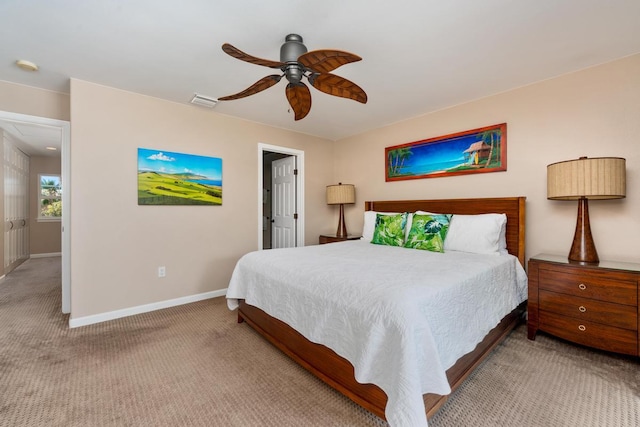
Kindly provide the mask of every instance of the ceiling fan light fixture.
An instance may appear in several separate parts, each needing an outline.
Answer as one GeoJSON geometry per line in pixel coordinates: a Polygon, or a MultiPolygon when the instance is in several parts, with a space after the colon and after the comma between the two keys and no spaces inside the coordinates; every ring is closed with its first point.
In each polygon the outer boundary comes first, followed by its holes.
{"type": "Polygon", "coordinates": [[[198,94],[194,94],[194,95],[190,103],[201,106],[209,108],[213,108],[217,105],[218,101],[217,99],[210,97],[198,94]]]}

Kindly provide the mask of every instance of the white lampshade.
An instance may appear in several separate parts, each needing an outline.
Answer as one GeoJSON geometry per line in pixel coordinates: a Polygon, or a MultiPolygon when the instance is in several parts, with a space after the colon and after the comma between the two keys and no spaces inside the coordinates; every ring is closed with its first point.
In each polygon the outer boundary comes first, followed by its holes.
{"type": "Polygon", "coordinates": [[[355,203],[355,186],[351,184],[343,184],[341,183],[337,185],[330,185],[326,187],[326,196],[327,204],[331,205],[336,204],[351,204],[355,203]]]}

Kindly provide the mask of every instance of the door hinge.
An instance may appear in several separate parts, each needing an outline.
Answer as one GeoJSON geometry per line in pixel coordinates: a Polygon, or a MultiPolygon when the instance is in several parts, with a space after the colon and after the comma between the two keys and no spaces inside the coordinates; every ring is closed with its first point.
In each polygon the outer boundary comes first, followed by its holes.
{"type": "Polygon", "coordinates": [[[296,221],[298,219],[298,215],[299,214],[295,213],[294,212],[293,217],[296,221]]]}
{"type": "Polygon", "coordinates": [[[294,169],[293,171],[293,175],[298,175],[298,169],[294,169]]]}

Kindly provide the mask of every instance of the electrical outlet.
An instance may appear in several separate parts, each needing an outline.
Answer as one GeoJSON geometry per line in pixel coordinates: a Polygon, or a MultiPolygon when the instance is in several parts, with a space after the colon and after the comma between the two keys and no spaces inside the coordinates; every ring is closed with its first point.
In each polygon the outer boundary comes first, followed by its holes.
{"type": "Polygon", "coordinates": [[[166,275],[166,268],[165,266],[162,266],[158,267],[158,277],[161,278],[165,277],[166,275]]]}

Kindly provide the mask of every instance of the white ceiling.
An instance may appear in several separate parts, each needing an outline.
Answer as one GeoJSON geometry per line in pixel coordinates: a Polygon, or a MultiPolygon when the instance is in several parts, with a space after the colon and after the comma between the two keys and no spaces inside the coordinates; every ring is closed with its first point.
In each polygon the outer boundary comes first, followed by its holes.
{"type": "Polygon", "coordinates": [[[5,130],[14,137],[14,142],[17,147],[30,156],[61,157],[62,139],[62,128],[55,126],[33,123],[23,120],[17,120],[0,118],[0,128],[5,130]]]}
{"type": "Polygon", "coordinates": [[[336,140],[392,123],[640,52],[640,1],[636,0],[377,0],[326,0],[313,2],[298,0],[180,0],[1,0],[0,5],[0,79],[68,94],[71,77],[186,104],[197,93],[216,98],[241,91],[274,70],[234,59],[220,49],[225,41],[254,56],[279,61],[279,48],[288,33],[300,34],[309,50],[331,48],[349,51],[363,57],[362,61],[339,67],[334,73],[358,83],[367,93],[370,101],[365,105],[312,90],[312,110],[306,118],[295,123],[284,94],[286,80],[267,90],[244,99],[218,103],[213,112],[336,140]],[[40,71],[28,73],[14,65],[19,58],[38,63],[40,71]]]}

